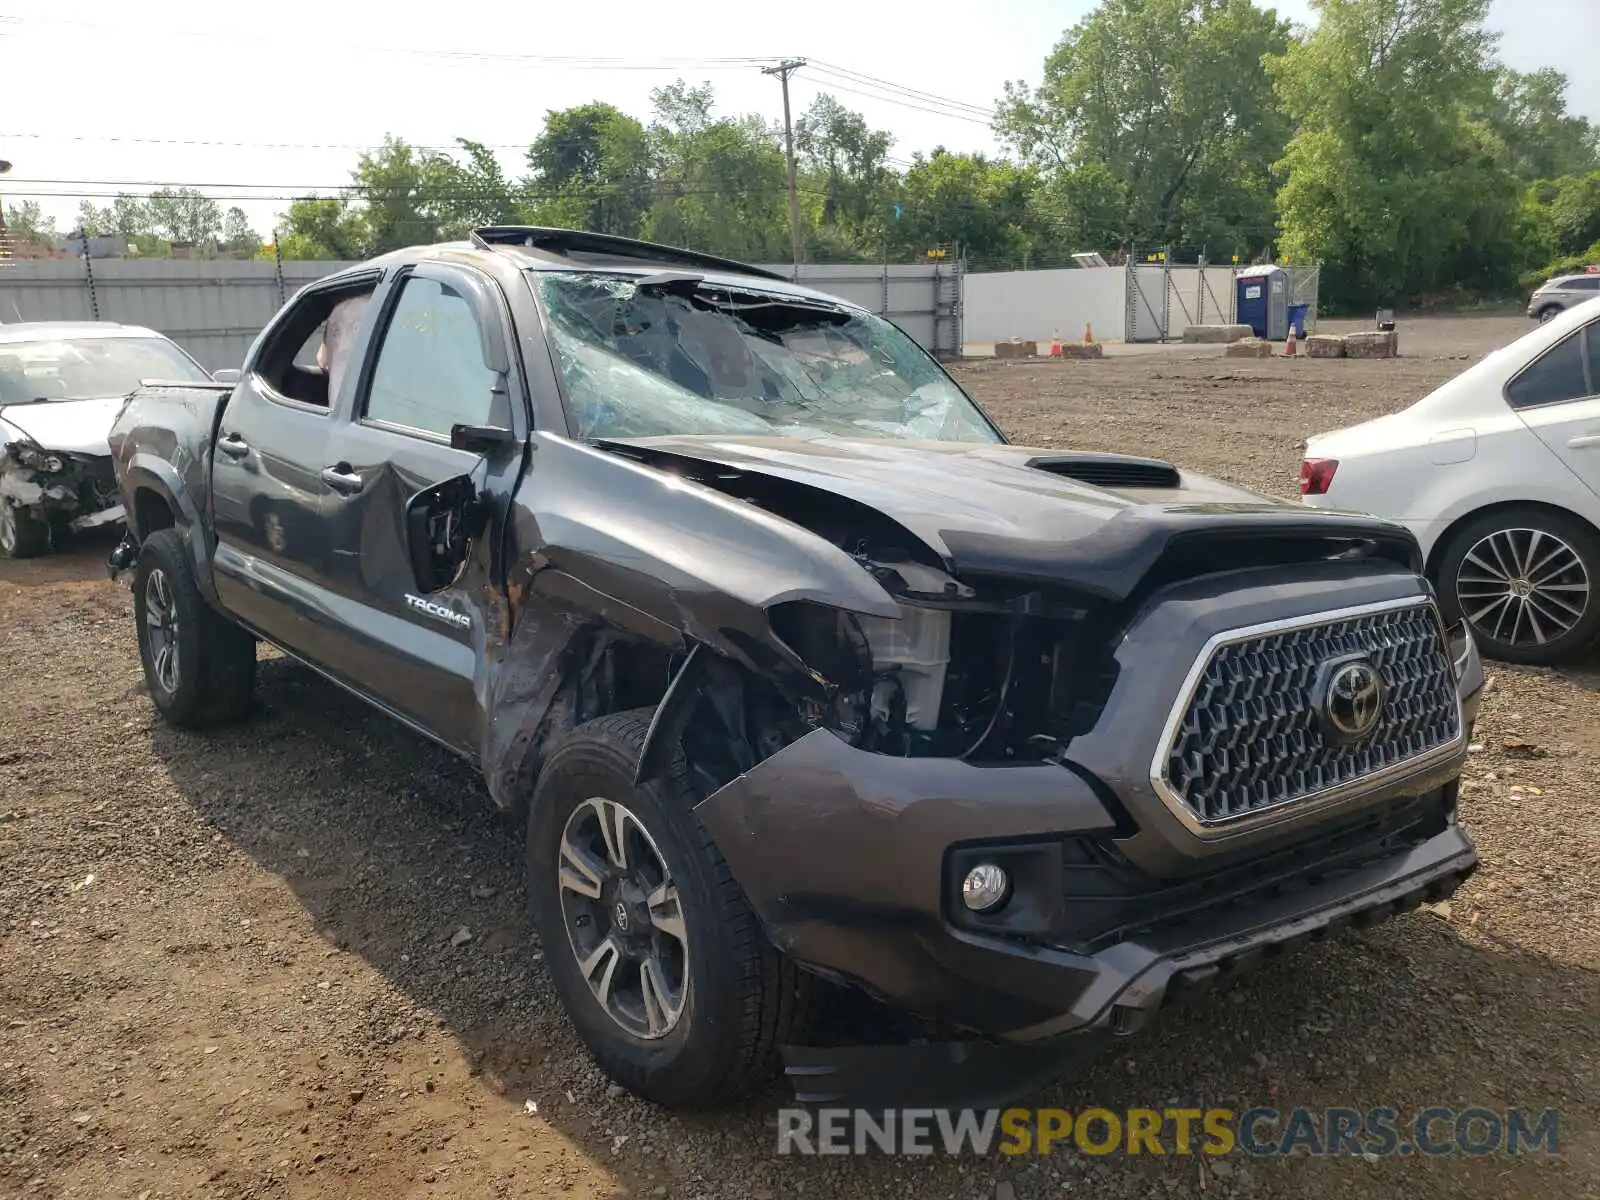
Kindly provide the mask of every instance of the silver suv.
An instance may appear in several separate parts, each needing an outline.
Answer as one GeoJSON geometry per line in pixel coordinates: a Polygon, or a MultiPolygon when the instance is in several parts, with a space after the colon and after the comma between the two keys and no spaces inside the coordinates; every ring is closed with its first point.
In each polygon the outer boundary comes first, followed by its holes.
{"type": "Polygon", "coordinates": [[[1559,276],[1545,283],[1533,292],[1527,310],[1527,315],[1542,324],[1564,311],[1600,294],[1600,273],[1559,276]]]}

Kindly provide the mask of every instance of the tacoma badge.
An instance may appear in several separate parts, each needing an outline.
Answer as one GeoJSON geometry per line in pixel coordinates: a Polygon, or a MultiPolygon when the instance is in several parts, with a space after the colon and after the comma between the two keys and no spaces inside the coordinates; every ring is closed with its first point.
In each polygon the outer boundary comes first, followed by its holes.
{"type": "Polygon", "coordinates": [[[405,599],[409,607],[428,616],[463,629],[471,629],[472,621],[469,616],[459,613],[446,606],[412,594],[406,594],[405,599]]]}

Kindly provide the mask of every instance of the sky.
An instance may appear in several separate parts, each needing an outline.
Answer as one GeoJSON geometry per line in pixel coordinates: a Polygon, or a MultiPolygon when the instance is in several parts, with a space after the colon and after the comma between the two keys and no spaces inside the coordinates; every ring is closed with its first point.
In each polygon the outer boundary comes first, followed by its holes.
{"type": "MultiPolygon", "coordinates": [[[[893,134],[896,160],[935,148],[996,151],[985,117],[1008,79],[1037,82],[1044,59],[1062,32],[1093,7],[1093,0],[925,0],[913,6],[879,0],[808,0],[800,5],[701,0],[671,5],[649,0],[560,5],[478,0],[470,9],[280,0],[265,8],[174,0],[81,0],[72,7],[9,0],[0,16],[0,158],[14,165],[0,183],[5,204],[36,198],[65,228],[85,192],[102,205],[115,193],[189,184],[245,210],[264,234],[292,195],[346,184],[357,154],[390,132],[418,145],[449,146],[457,136],[492,144],[511,173],[521,174],[523,149],[538,134],[545,112],[600,98],[647,119],[650,90],[679,78],[715,87],[719,110],[782,117],[780,84],[760,71],[761,62],[797,56],[812,63],[793,74],[791,103],[798,114],[823,90],[893,134]],[[896,85],[890,93],[862,76],[896,85]]],[[[1490,19],[1505,63],[1522,71],[1553,65],[1568,75],[1570,110],[1600,123],[1600,75],[1592,70],[1593,45],[1600,43],[1600,0],[1494,0],[1490,19]]],[[[1308,0],[1278,0],[1278,12],[1298,23],[1310,19],[1308,0]]]]}

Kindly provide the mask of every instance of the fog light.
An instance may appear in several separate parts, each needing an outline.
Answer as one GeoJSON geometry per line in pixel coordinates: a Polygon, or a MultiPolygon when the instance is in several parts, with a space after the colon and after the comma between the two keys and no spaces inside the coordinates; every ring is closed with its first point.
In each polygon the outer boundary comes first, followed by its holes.
{"type": "Polygon", "coordinates": [[[1000,906],[1008,898],[1010,882],[1006,871],[998,865],[985,863],[974,867],[964,878],[962,888],[962,899],[967,908],[975,912],[988,912],[1000,906]]]}

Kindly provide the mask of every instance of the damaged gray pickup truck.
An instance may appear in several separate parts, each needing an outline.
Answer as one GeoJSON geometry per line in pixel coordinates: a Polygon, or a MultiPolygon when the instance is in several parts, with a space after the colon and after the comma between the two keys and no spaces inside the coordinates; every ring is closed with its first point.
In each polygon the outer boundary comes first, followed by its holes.
{"type": "Polygon", "coordinates": [[[1409,532],[1384,522],[1263,499],[1158,460],[1013,446],[920,346],[884,319],[757,269],[681,250],[571,231],[502,226],[346,269],[301,291],[257,338],[238,386],[148,386],[132,396],[110,435],[130,529],[110,568],[131,575],[140,650],[155,706],[180,727],[241,718],[249,708],[259,638],[480,767],[492,798],[525,829],[528,897],[553,983],[584,1042],[613,1080],[664,1105],[715,1105],[747,1091],[781,1061],[807,1101],[990,1103],[1025,1094],[1161,1009],[1292,945],[1449,895],[1476,867],[1476,852],[1457,820],[1457,786],[1484,677],[1469,633],[1443,625],[1409,532]]]}
{"type": "Polygon", "coordinates": [[[152,330],[110,322],[89,322],[24,322],[0,325],[0,557],[28,558],[61,548],[72,532],[121,520],[106,434],[122,402],[144,378],[198,382],[209,378],[203,368],[167,338],[152,330]]]}

